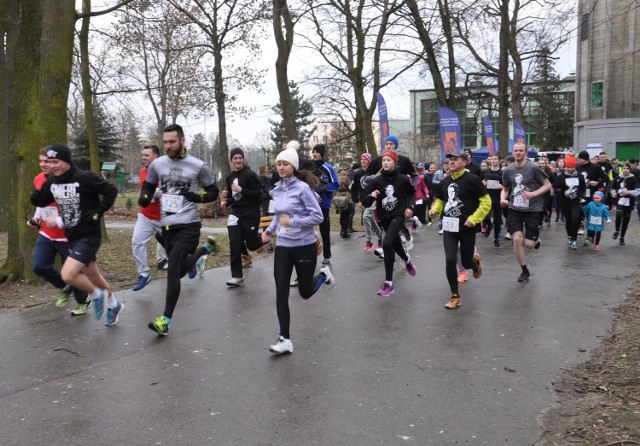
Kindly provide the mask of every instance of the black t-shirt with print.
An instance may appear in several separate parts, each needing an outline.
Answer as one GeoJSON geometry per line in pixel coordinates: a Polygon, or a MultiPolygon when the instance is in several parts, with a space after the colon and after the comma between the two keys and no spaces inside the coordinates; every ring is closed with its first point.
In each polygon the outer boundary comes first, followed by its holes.
{"type": "Polygon", "coordinates": [[[458,227],[460,232],[467,231],[476,231],[477,227],[471,228],[464,226],[465,221],[478,209],[480,198],[488,193],[480,178],[466,171],[462,175],[454,179],[450,174],[442,180],[435,188],[435,197],[440,199],[444,202],[443,217],[454,218],[458,218],[458,227]]]}

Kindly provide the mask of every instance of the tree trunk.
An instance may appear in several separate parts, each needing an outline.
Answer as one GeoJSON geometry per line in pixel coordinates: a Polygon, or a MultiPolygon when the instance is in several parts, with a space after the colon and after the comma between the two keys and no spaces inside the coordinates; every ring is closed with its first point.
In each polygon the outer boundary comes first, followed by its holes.
{"type": "Polygon", "coordinates": [[[40,148],[53,143],[66,141],[66,131],[67,101],[71,75],[75,17],[75,0],[19,0],[13,2],[11,10],[13,15],[11,25],[16,32],[16,48],[9,63],[15,67],[12,102],[9,106],[12,111],[9,157],[4,161],[9,164],[8,191],[9,202],[8,251],[7,261],[3,267],[3,274],[9,274],[12,281],[22,276],[30,280],[36,278],[31,271],[31,260],[36,237],[34,232],[24,224],[23,217],[32,215],[34,210],[29,200],[33,185],[33,179],[38,170],[38,153],[40,148]]]}
{"type": "Polygon", "coordinates": [[[96,173],[100,173],[100,157],[92,99],[93,95],[91,88],[90,67],[88,44],[90,20],[90,16],[88,15],[91,11],[91,0],[83,0],[83,15],[81,29],[79,34],[80,54],[80,69],[82,88],[82,94],[84,107],[85,123],[89,147],[91,170],[96,173]]]}
{"type": "Polygon", "coordinates": [[[288,63],[293,44],[294,34],[294,25],[288,9],[287,0],[273,0],[273,26],[275,39],[278,51],[276,61],[276,78],[279,95],[284,130],[288,139],[295,139],[299,138],[296,129],[296,117],[292,102],[291,93],[289,89],[288,70],[288,63]]]}
{"type": "Polygon", "coordinates": [[[501,22],[500,31],[500,51],[499,56],[498,85],[499,141],[499,153],[505,158],[508,154],[509,125],[510,121],[509,112],[509,84],[510,82],[508,69],[509,51],[509,0],[502,0],[500,7],[501,22]]]}
{"type": "Polygon", "coordinates": [[[230,172],[230,166],[228,152],[228,147],[226,127],[226,115],[225,104],[226,96],[224,90],[224,86],[222,68],[222,56],[220,51],[218,50],[214,56],[214,79],[215,97],[218,116],[218,124],[221,166],[222,176],[224,179],[230,172]]]}
{"type": "MultiPolygon", "coordinates": [[[[11,103],[12,91],[13,69],[10,63],[12,47],[15,42],[15,29],[11,28],[11,20],[15,19],[8,13],[11,9],[9,0],[0,0],[0,136],[0,160],[7,160],[10,155],[10,115],[9,104],[11,103]]],[[[10,205],[8,194],[0,194],[0,231],[7,231],[9,222],[8,218],[10,205]]],[[[0,162],[0,178],[10,178],[9,162],[0,162]]]]}

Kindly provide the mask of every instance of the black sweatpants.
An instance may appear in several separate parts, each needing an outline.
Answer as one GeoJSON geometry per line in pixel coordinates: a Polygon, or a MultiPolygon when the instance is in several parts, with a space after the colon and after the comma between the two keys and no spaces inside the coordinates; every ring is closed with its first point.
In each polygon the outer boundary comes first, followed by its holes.
{"type": "Polygon", "coordinates": [[[167,283],[164,316],[171,319],[179,297],[181,289],[180,279],[185,276],[190,269],[193,268],[199,256],[194,255],[199,243],[201,225],[199,222],[191,224],[174,226],[168,228],[163,226],[163,236],[168,260],[167,283]]]}
{"type": "Polygon", "coordinates": [[[258,231],[259,227],[260,217],[261,216],[257,215],[253,217],[244,217],[238,218],[237,223],[231,226],[227,226],[229,236],[230,252],[230,264],[231,276],[234,278],[243,278],[242,263],[242,255],[246,252],[245,243],[249,251],[254,251],[263,246],[261,236],[258,231]]]}

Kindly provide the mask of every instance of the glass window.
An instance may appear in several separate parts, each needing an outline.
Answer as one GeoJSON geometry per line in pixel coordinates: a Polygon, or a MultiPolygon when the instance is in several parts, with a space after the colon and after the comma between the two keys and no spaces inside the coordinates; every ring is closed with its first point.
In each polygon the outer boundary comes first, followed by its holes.
{"type": "Polygon", "coordinates": [[[586,13],[582,15],[581,28],[581,40],[586,40],[589,38],[590,24],[590,13],[586,13]]]}
{"type": "Polygon", "coordinates": [[[597,82],[593,82],[591,88],[591,108],[599,108],[603,107],[604,87],[604,81],[599,81],[597,82]]]}

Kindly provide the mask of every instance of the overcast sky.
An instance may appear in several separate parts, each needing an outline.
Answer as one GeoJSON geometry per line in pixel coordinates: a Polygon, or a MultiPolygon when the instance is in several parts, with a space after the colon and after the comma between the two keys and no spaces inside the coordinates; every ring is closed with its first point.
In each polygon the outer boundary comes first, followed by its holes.
{"type": "MultiPolygon", "coordinates": [[[[255,67],[268,69],[263,86],[263,93],[248,90],[240,94],[238,100],[240,104],[252,107],[256,110],[246,118],[227,118],[227,134],[244,145],[251,145],[258,139],[268,138],[269,128],[268,119],[277,120],[271,109],[279,100],[275,78],[275,68],[276,46],[272,38],[264,40],[262,57],[254,59],[255,67]]],[[[381,91],[386,101],[390,119],[408,119],[410,114],[409,105],[409,90],[431,88],[430,80],[421,78],[415,74],[408,74],[381,91]]],[[[305,75],[321,68],[322,59],[298,48],[295,44],[289,63],[289,79],[301,83],[305,75]]],[[[188,141],[197,133],[203,133],[207,136],[213,132],[217,133],[217,122],[214,116],[208,115],[203,118],[182,120],[178,122],[186,129],[188,141]]],[[[567,44],[556,65],[556,69],[562,78],[575,71],[576,51],[575,32],[571,41],[567,44]]],[[[114,0],[93,1],[93,10],[99,10],[114,4],[114,0]]],[[[102,27],[109,23],[109,17],[92,18],[93,26],[102,27]]],[[[147,105],[144,100],[135,100],[142,108],[147,105]]],[[[76,0],[76,8],[81,9],[82,0],[76,0]]],[[[306,93],[302,87],[302,93],[309,98],[311,92],[306,93]]],[[[271,30],[267,26],[266,35],[271,36],[271,30]]]]}

